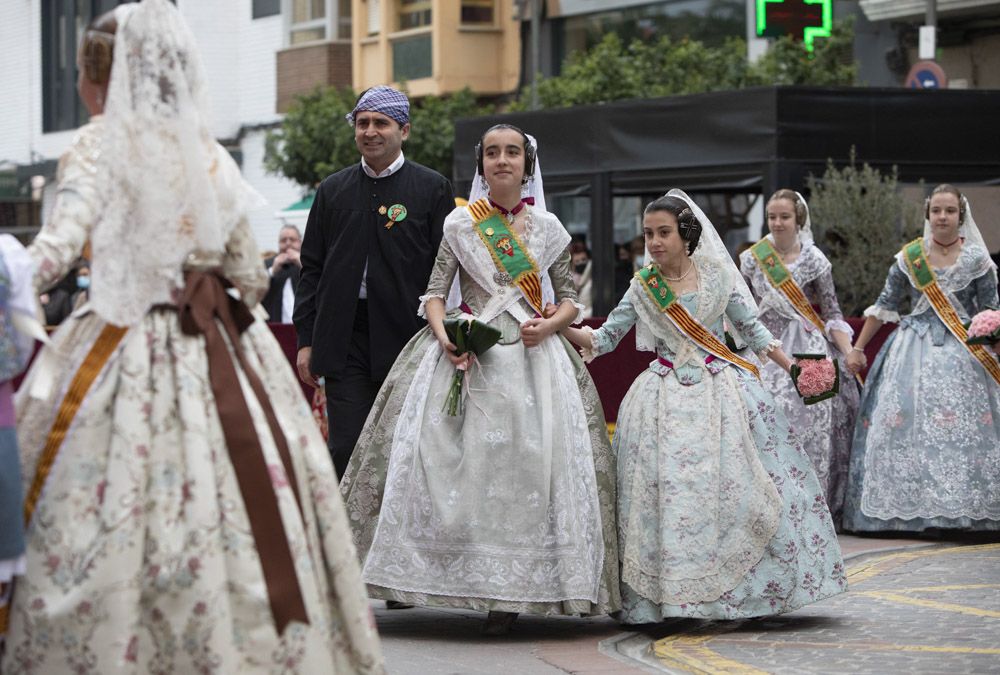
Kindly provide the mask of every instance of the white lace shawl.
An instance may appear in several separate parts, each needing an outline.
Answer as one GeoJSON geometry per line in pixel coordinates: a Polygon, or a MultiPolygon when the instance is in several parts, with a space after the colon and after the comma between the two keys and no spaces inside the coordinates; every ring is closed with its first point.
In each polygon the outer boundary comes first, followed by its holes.
{"type": "MultiPolygon", "coordinates": [[[[955,295],[983,275],[991,272],[995,273],[996,267],[985,248],[980,245],[967,240],[964,244],[957,260],[952,266],[944,270],[935,270],[935,275],[941,290],[963,320],[969,319],[963,304],[955,295]]],[[[896,264],[915,289],[916,284],[910,272],[903,251],[896,253],[896,264]]],[[[910,314],[915,316],[924,313],[931,306],[926,294],[921,293],[910,314]]],[[[930,238],[924,241],[925,249],[929,248],[930,238]]],[[[870,313],[866,310],[866,317],[870,313]]],[[[881,318],[872,311],[877,318],[881,318]]],[[[896,321],[900,320],[896,314],[896,321]]]]}
{"type": "MultiPolygon", "coordinates": [[[[464,207],[455,209],[444,222],[443,236],[452,249],[461,266],[483,289],[499,293],[508,293],[511,300],[499,308],[495,315],[507,310],[523,297],[519,290],[509,291],[497,284],[493,277],[498,269],[475,229],[472,216],[468,209],[464,207]]],[[[527,206],[533,224],[525,245],[537,264],[540,275],[547,275],[547,270],[566,249],[572,239],[555,215],[534,206],[527,206]]],[[[493,317],[482,317],[487,321],[493,317]]],[[[515,316],[518,320],[522,320],[520,316],[515,316]]]]}
{"type": "MultiPolygon", "coordinates": [[[[697,345],[679,330],[650,298],[638,279],[633,277],[629,289],[638,319],[636,327],[636,348],[640,351],[656,351],[656,338],[660,339],[673,354],[675,367],[679,367],[691,361],[701,361],[697,345]]],[[[702,256],[691,257],[699,276],[699,287],[697,299],[697,308],[693,315],[698,322],[707,327],[726,311],[732,287],[728,266],[715,259],[702,256]]]]}

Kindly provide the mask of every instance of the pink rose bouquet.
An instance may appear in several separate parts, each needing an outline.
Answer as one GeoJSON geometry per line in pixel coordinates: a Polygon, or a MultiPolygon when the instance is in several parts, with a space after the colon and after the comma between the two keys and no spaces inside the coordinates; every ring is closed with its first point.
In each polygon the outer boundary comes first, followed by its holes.
{"type": "Polygon", "coordinates": [[[796,360],[791,367],[790,373],[797,391],[805,405],[811,405],[836,396],[839,391],[839,369],[836,362],[831,360],[822,354],[792,354],[796,360]]]}
{"type": "Polygon", "coordinates": [[[990,346],[999,341],[1000,341],[1000,311],[996,310],[988,309],[980,312],[973,317],[970,323],[967,327],[967,344],[978,344],[990,346]]]}

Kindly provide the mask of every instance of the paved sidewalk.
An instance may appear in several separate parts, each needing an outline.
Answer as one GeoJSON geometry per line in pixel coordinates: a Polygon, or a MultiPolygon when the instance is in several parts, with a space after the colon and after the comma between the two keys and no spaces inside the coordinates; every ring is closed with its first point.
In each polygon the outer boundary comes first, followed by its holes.
{"type": "Polygon", "coordinates": [[[763,673],[888,672],[905,668],[913,673],[937,673],[945,662],[951,672],[979,672],[984,663],[1000,664],[1000,543],[1000,536],[972,540],[973,547],[953,548],[971,541],[843,536],[839,537],[851,577],[852,591],[784,616],[759,621],[710,623],[678,621],[658,625],[646,633],[629,632],[608,616],[588,619],[520,616],[508,636],[490,639],[479,634],[484,614],[470,611],[423,608],[387,611],[381,602],[373,602],[390,675],[557,675],[564,673],[603,675],[649,672],[724,672],[763,673]],[[971,611],[945,610],[944,606],[959,605],[971,611]],[[950,590],[918,590],[946,585],[950,590]]]}
{"type": "MultiPolygon", "coordinates": [[[[652,644],[618,645],[638,660],[674,673],[809,674],[843,673],[874,674],[905,672],[911,675],[945,673],[1000,673],[1000,542],[998,535],[955,542],[908,543],[899,551],[856,555],[848,563],[849,592],[785,615],[759,620],[728,622],[679,622],[654,629],[652,644]]],[[[856,542],[863,549],[871,544],[873,540],[856,542]]]]}

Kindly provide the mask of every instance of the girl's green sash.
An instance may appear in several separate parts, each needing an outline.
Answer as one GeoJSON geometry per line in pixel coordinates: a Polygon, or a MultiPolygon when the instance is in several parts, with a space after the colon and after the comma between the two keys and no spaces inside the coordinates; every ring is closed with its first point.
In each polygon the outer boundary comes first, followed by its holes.
{"type": "Polygon", "coordinates": [[[760,375],[758,368],[752,363],[734,353],[710,331],[697,321],[682,305],[654,265],[650,264],[640,269],[635,275],[656,307],[670,319],[671,323],[683,334],[710,353],[752,373],[759,379],[760,375]]]}
{"type": "Polygon", "coordinates": [[[474,226],[484,245],[489,252],[498,270],[493,279],[500,285],[515,285],[519,287],[527,301],[538,314],[542,314],[542,286],[537,264],[518,236],[510,227],[506,219],[490,205],[488,199],[482,199],[467,206],[473,218],[474,226]]]}
{"type": "Polygon", "coordinates": [[[949,330],[970,353],[975,357],[999,385],[1000,383],[1000,364],[984,345],[971,345],[966,343],[967,331],[953,306],[940,288],[933,270],[926,257],[922,238],[918,238],[905,245],[901,251],[914,285],[925,295],[938,316],[949,330]]]}

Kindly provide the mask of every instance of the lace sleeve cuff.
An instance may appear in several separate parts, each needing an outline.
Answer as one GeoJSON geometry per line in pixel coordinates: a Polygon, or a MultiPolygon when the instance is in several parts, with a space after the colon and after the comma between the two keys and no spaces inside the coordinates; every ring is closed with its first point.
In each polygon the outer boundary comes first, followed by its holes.
{"type": "Polygon", "coordinates": [[[585,317],[585,306],[574,299],[570,298],[563,298],[560,303],[560,305],[567,302],[572,304],[576,310],[576,314],[572,320],[572,324],[579,324],[585,317]]]}
{"type": "Polygon", "coordinates": [[[755,352],[762,364],[766,364],[769,360],[769,356],[770,352],[783,346],[781,341],[777,339],[772,339],[764,348],[755,352]]]}
{"type": "Polygon", "coordinates": [[[833,340],[832,332],[836,330],[845,333],[849,339],[853,338],[854,332],[850,325],[844,320],[837,319],[829,321],[826,324],[824,332],[828,339],[833,340]]]}
{"type": "Polygon", "coordinates": [[[590,346],[581,346],[580,349],[581,355],[585,363],[590,363],[599,355],[594,342],[593,329],[589,326],[582,326],[581,329],[586,332],[590,341],[590,346]]]}
{"type": "Polygon", "coordinates": [[[437,293],[429,293],[419,297],[420,302],[418,307],[417,314],[420,318],[426,319],[426,306],[427,300],[434,298],[438,298],[442,300],[442,302],[447,303],[447,299],[445,295],[437,293]]]}
{"type": "Polygon", "coordinates": [[[900,317],[899,313],[885,308],[878,305],[872,305],[863,312],[864,317],[873,317],[884,322],[895,323],[900,323],[900,317]]]}

